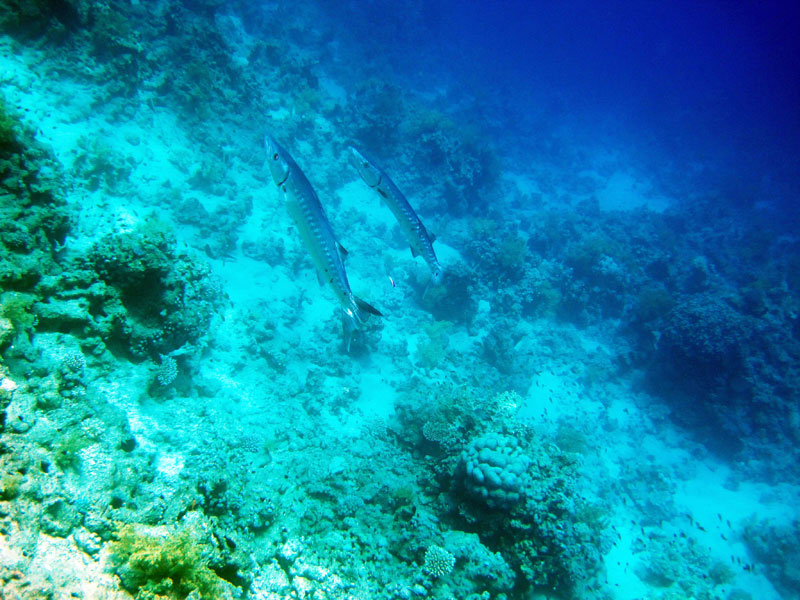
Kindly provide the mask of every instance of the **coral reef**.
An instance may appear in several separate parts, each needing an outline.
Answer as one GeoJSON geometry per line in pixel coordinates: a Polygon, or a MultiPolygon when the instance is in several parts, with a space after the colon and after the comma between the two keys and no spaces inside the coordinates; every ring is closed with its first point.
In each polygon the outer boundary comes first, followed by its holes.
{"type": "Polygon", "coordinates": [[[725,303],[715,298],[706,296],[693,298],[674,307],[665,317],[665,323],[659,343],[658,362],[672,374],[681,373],[680,381],[691,389],[711,390],[724,389],[730,385],[730,378],[739,376],[744,366],[745,342],[752,334],[753,324],[725,303]]]}
{"type": "Polygon", "coordinates": [[[770,581],[784,594],[788,597],[796,595],[800,581],[800,574],[797,570],[797,560],[800,553],[800,545],[799,541],[800,525],[797,521],[790,523],[778,524],[753,515],[748,521],[744,529],[743,537],[754,559],[760,562],[767,571],[770,581]]]}
{"type": "Polygon", "coordinates": [[[641,163],[608,137],[581,144],[560,100],[523,119],[510,91],[439,76],[448,48],[405,56],[416,45],[439,39],[440,8],[421,0],[404,3],[401,19],[388,1],[336,3],[197,0],[153,4],[86,0],[0,0],[3,100],[0,104],[0,534],[0,588],[19,598],[91,597],[100,586],[113,598],[430,599],[612,598],[617,584],[649,598],[742,598],[765,576],[787,597],[796,589],[796,523],[766,517],[743,524],[721,511],[713,528],[693,517],[692,482],[729,497],[748,499],[751,481],[782,482],[751,502],[767,504],[796,482],[800,443],[800,245],[792,228],[760,199],[780,195],[766,174],[760,190],[726,188],[730,198],[703,182],[710,158],[677,177],[670,166],[635,172],[656,157],[644,141],[641,163]],[[264,182],[262,130],[293,139],[337,233],[348,248],[353,287],[379,297],[388,316],[365,325],[348,356],[341,353],[340,323],[317,286],[279,198],[264,182]],[[439,286],[397,244],[398,230],[354,188],[344,151],[349,137],[381,157],[432,230],[445,271],[439,286]],[[669,194],[664,211],[616,207],[612,180],[623,178],[637,195],[669,194]],[[391,37],[385,54],[347,38],[391,37]],[[750,554],[741,567],[740,541],[750,554]]]}
{"type": "Polygon", "coordinates": [[[431,493],[441,488],[450,496],[452,504],[448,519],[455,525],[477,533],[482,543],[502,556],[524,585],[557,591],[563,595],[577,597],[591,585],[600,568],[601,526],[594,520],[583,521],[581,515],[590,518],[583,501],[573,487],[577,475],[575,458],[562,452],[521,425],[510,426],[519,397],[512,393],[503,393],[483,402],[479,395],[453,393],[442,390],[432,420],[421,420],[413,399],[398,403],[397,409],[403,432],[419,431],[423,434],[404,438],[413,447],[429,450],[431,441],[440,447],[428,465],[435,473],[436,483],[431,493]]]}

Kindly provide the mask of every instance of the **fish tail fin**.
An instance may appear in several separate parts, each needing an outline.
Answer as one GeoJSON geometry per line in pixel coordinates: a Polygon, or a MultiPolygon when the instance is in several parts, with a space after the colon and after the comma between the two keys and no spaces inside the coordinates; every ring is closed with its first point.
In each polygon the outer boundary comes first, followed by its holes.
{"type": "Polygon", "coordinates": [[[355,332],[359,329],[362,324],[366,322],[370,315],[382,317],[382,313],[368,303],[359,298],[353,296],[353,300],[356,308],[352,311],[342,310],[342,323],[345,351],[349,353],[352,340],[355,332]]]}
{"type": "Polygon", "coordinates": [[[441,267],[437,263],[432,270],[432,274],[431,279],[426,286],[422,296],[424,300],[426,295],[431,288],[436,286],[440,284],[442,280],[443,274],[441,267]]]}
{"type": "Polygon", "coordinates": [[[358,328],[358,325],[355,318],[343,310],[342,313],[342,321],[343,339],[345,347],[345,352],[349,353],[352,340],[354,333],[358,328]]]}

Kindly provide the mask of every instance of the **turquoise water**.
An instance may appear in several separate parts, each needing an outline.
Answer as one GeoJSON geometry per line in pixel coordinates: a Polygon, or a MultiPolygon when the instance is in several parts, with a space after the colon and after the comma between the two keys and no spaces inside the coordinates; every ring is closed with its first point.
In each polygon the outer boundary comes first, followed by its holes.
{"type": "Polygon", "coordinates": [[[24,5],[0,0],[0,541],[0,596],[9,598],[484,599],[790,599],[800,597],[798,515],[799,365],[798,156],[797,10],[789,5],[520,3],[108,2],[62,0],[24,5]],[[351,156],[351,144],[373,161],[379,184],[351,156]],[[265,148],[265,135],[273,135],[281,150],[265,148]]]}

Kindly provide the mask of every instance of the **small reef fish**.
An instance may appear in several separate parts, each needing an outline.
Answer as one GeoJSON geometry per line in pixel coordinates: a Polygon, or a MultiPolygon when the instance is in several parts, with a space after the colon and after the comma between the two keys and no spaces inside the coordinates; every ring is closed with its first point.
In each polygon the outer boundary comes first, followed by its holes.
{"type": "Polygon", "coordinates": [[[272,136],[266,135],[265,140],[268,167],[274,182],[278,186],[281,198],[296,226],[304,245],[316,267],[318,279],[321,285],[327,284],[333,291],[342,308],[342,321],[346,350],[349,351],[353,332],[361,327],[370,314],[378,316],[383,316],[377,309],[354,295],[351,290],[343,262],[346,252],[336,239],[333,230],[316,193],[307,178],[287,151],[272,138],[272,136]]]}
{"type": "Polygon", "coordinates": [[[384,202],[394,215],[409,244],[414,257],[421,255],[431,269],[433,284],[438,284],[442,277],[442,270],[432,246],[435,236],[429,233],[420,219],[403,194],[387,175],[360,151],[350,145],[350,161],[366,184],[378,192],[384,202]]]}

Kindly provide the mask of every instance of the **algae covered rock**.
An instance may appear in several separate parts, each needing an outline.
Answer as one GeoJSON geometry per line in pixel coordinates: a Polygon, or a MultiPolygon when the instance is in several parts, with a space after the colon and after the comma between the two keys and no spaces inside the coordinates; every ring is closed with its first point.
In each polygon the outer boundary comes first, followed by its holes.
{"type": "Polygon", "coordinates": [[[106,236],[96,243],[89,254],[88,261],[99,279],[106,284],[102,308],[97,315],[97,323],[103,337],[113,350],[121,351],[137,359],[152,358],[171,352],[185,344],[197,341],[207,330],[213,315],[221,300],[220,290],[210,276],[209,268],[186,255],[177,253],[175,239],[171,231],[158,224],[150,223],[133,231],[106,236]]]}
{"type": "Polygon", "coordinates": [[[678,304],[670,312],[659,342],[659,359],[662,368],[671,373],[680,373],[679,381],[683,381],[685,385],[706,388],[720,385],[719,378],[731,377],[742,368],[745,339],[753,334],[753,327],[750,321],[724,302],[710,296],[699,296],[678,304]]]}
{"type": "Polygon", "coordinates": [[[46,296],[47,291],[36,289],[43,279],[62,271],[57,259],[57,250],[64,242],[70,223],[64,200],[57,188],[58,178],[56,165],[49,156],[35,141],[31,132],[8,113],[0,97],[0,348],[9,359],[12,342],[18,342],[13,352],[14,356],[30,359],[33,355],[28,338],[38,323],[34,305],[46,296]]]}
{"type": "Polygon", "coordinates": [[[4,101],[0,97],[0,157],[4,158],[13,154],[19,153],[23,148],[18,131],[19,126],[16,120],[7,111],[4,101]]]}
{"type": "Polygon", "coordinates": [[[76,31],[80,27],[81,21],[81,16],[79,8],[82,3],[75,0],[43,0],[18,2],[13,0],[1,0],[0,5],[0,29],[18,37],[37,37],[47,34],[56,41],[67,33],[76,31]]]}
{"type": "Polygon", "coordinates": [[[127,294],[135,292],[145,295],[161,282],[170,271],[174,238],[169,232],[138,230],[105,236],[93,247],[90,257],[90,261],[101,280],[127,294]]]}
{"type": "Polygon", "coordinates": [[[4,346],[12,341],[14,333],[14,329],[13,325],[9,319],[5,317],[0,317],[0,348],[1,350],[4,346]]]}
{"type": "Polygon", "coordinates": [[[82,517],[73,505],[64,499],[57,498],[47,503],[42,514],[41,527],[43,532],[56,537],[67,537],[77,525],[79,525],[82,517]]]}
{"type": "Polygon", "coordinates": [[[0,259],[7,261],[19,254],[30,255],[38,250],[49,254],[54,242],[63,243],[69,227],[69,219],[63,207],[64,202],[58,190],[57,168],[46,152],[35,141],[31,132],[8,112],[0,97],[0,217],[0,259]]]}

